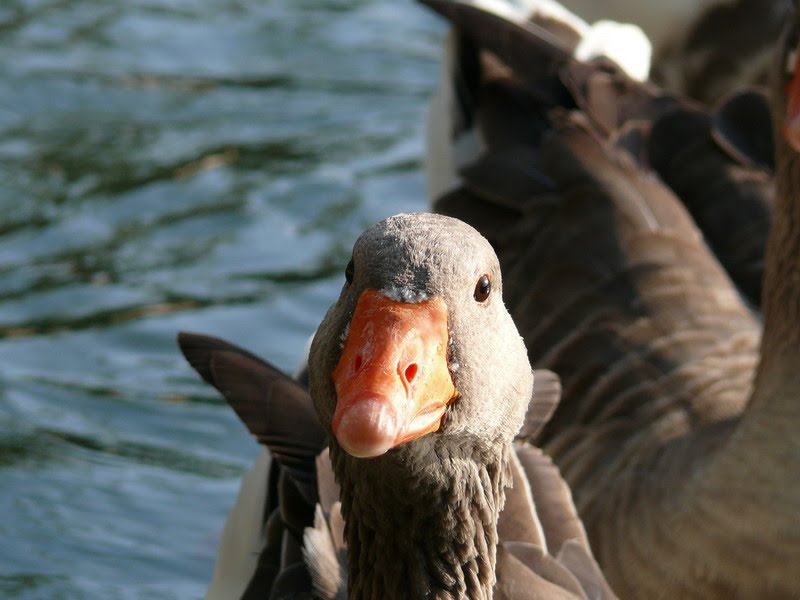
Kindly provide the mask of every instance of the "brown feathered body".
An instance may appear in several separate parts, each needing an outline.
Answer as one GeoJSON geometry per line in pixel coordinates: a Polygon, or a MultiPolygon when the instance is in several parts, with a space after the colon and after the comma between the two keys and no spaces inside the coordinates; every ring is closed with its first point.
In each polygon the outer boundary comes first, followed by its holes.
{"type": "MultiPolygon", "coordinates": [[[[453,132],[455,141],[470,127],[482,141],[481,154],[461,164],[459,185],[434,201],[435,209],[466,219],[492,239],[506,274],[506,301],[527,345],[532,365],[555,370],[563,380],[563,400],[537,441],[554,457],[570,485],[596,554],[616,593],[628,598],[713,598],[796,597],[800,592],[800,524],[795,508],[800,502],[800,440],[795,431],[800,421],[800,362],[800,263],[800,170],[793,152],[777,142],[775,209],[767,169],[734,133],[711,150],[738,150],[754,159],[748,164],[707,159],[708,177],[729,176],[723,189],[735,190],[735,174],[751,173],[758,189],[741,215],[732,198],[719,197],[710,181],[704,196],[685,203],[653,171],[650,162],[671,130],[661,119],[673,116],[673,147],[682,150],[679,114],[705,114],[707,124],[725,116],[650,90],[627,87],[610,66],[577,66],[566,51],[547,49],[549,41],[529,25],[518,27],[451,3],[428,2],[455,22],[460,31],[458,68],[453,71],[460,115],[453,132]],[[700,225],[724,245],[726,227],[748,228],[747,209],[765,216],[744,253],[714,254],[686,206],[711,218],[700,225]],[[763,341],[761,316],[742,295],[759,293],[763,271],[763,341]],[[758,255],[766,244],[766,224],[773,209],[775,224],[765,262],[758,255]],[[732,212],[731,221],[715,222],[709,202],[732,212]],[[727,272],[719,260],[742,267],[727,272]],[[730,276],[750,283],[737,289],[730,276]]],[[[673,153],[657,157],[679,182],[687,180],[673,153]]],[[[695,146],[695,162],[704,158],[695,146]]]]}
{"type": "MultiPolygon", "coordinates": [[[[250,430],[275,458],[269,472],[254,478],[255,490],[245,482],[225,532],[209,599],[237,597],[348,599],[508,600],[614,598],[594,560],[567,486],[548,457],[524,441],[513,442],[518,431],[533,437],[552,412],[559,393],[558,379],[551,372],[531,372],[526,349],[503,303],[501,273],[491,245],[472,228],[455,219],[422,213],[390,217],[367,230],[356,243],[347,282],[316,333],[309,357],[309,391],[248,352],[210,336],[180,334],[179,345],[192,366],[224,395],[250,430]],[[336,434],[333,417],[343,394],[333,379],[352,334],[364,292],[413,299],[393,302],[409,310],[436,296],[447,314],[447,368],[458,393],[436,429],[367,458],[349,452],[336,434]],[[257,550],[239,543],[253,530],[265,532],[257,550]],[[476,284],[491,276],[491,293],[476,299],[476,284]]],[[[368,402],[379,402],[380,383],[372,378],[365,388],[368,402]]],[[[365,371],[378,360],[361,349],[359,364],[365,371]]],[[[384,344],[402,344],[413,332],[384,344]]],[[[372,313],[369,327],[382,327],[372,313]]],[[[422,360],[418,370],[434,369],[422,360]]]]}

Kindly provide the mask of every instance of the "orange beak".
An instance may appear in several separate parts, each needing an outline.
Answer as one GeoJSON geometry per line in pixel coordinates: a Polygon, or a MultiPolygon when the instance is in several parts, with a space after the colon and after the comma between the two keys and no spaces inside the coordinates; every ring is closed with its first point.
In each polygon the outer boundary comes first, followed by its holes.
{"type": "Polygon", "coordinates": [[[403,303],[392,300],[375,290],[367,289],[359,297],[340,360],[332,374],[337,396],[337,403],[332,422],[332,430],[342,448],[355,457],[363,458],[379,456],[394,447],[438,430],[448,405],[457,395],[447,364],[446,354],[448,345],[447,310],[444,301],[437,297],[419,303],[403,303]]]}
{"type": "Polygon", "coordinates": [[[800,151],[800,60],[797,60],[794,66],[794,72],[792,77],[786,86],[785,92],[787,97],[787,110],[784,121],[783,134],[786,140],[796,151],[800,151]]]}

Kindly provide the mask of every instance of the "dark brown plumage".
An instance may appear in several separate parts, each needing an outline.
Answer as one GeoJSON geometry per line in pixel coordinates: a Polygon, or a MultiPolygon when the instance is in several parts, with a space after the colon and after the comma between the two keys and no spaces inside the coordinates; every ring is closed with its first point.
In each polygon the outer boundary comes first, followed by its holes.
{"type": "Polygon", "coordinates": [[[791,0],[738,0],[715,2],[689,19],[686,27],[676,33],[654,52],[652,77],[662,85],[705,102],[715,103],[743,87],[756,84],[764,86],[769,84],[776,41],[791,10],[791,0]]]}
{"type": "Polygon", "coordinates": [[[792,0],[675,0],[668,2],[645,0],[634,2],[615,0],[562,0],[562,4],[582,17],[591,21],[606,19],[635,23],[642,28],[653,44],[652,79],[669,90],[712,104],[720,101],[730,94],[750,85],[768,83],[776,41],[791,10],[792,0]]]}
{"type": "MultiPolygon", "coordinates": [[[[741,292],[755,306],[760,305],[763,260],[773,201],[773,146],[768,98],[762,91],[748,90],[731,96],[713,110],[649,84],[634,81],[609,60],[600,59],[588,65],[572,59],[563,49],[564,44],[551,48],[552,38],[539,36],[537,28],[527,25],[523,28],[468,4],[435,0],[425,3],[459,24],[459,63],[454,81],[442,82],[459,90],[459,102],[450,115],[436,115],[436,120],[453,120],[453,144],[479,130],[484,152],[460,163],[461,185],[432,199],[438,212],[459,216],[471,224],[481,219],[481,231],[492,240],[494,231],[505,232],[535,195],[540,205],[555,198],[549,175],[541,163],[541,138],[550,128],[551,111],[579,109],[590,124],[593,132],[612,146],[626,150],[643,169],[655,171],[683,203],[741,292]],[[476,43],[489,52],[478,53],[476,43]]],[[[428,175],[431,179],[442,159],[428,157],[428,175]]]]}
{"type": "MultiPolygon", "coordinates": [[[[460,216],[485,232],[496,246],[506,278],[505,299],[527,344],[532,365],[557,371],[564,385],[561,403],[537,440],[553,456],[571,486],[594,549],[616,593],[629,598],[713,598],[792,597],[800,593],[800,523],[794,515],[800,496],[794,477],[800,466],[798,355],[800,351],[799,207],[800,169],[795,151],[778,138],[774,208],[770,199],[766,133],[733,126],[742,105],[728,104],[713,112],[653,90],[637,90],[606,66],[581,66],[563,58],[526,73],[520,56],[547,54],[537,47],[549,41],[491,16],[482,22],[476,10],[433,0],[427,3],[452,19],[468,42],[459,45],[473,74],[466,80],[456,70],[450,86],[473,86],[459,97],[473,99],[454,108],[473,112],[454,121],[475,123],[484,152],[461,164],[460,184],[434,203],[435,209],[460,216]],[[763,263],[764,329],[729,277],[757,304],[763,263]],[[775,211],[766,262],[761,261],[770,211],[775,211]],[[491,170],[473,166],[503,164],[494,183],[491,170]],[[655,174],[653,166],[673,185],[680,199],[655,174]],[[582,97],[582,89],[601,94],[597,102],[582,97]],[[707,186],[696,198],[692,180],[707,186]],[[525,157],[520,164],[504,161],[507,156],[525,157]],[[530,181],[549,182],[538,189],[530,181]]],[[[797,33],[791,33],[782,46],[773,115],[780,128],[786,110],[784,65],[789,51],[797,47],[797,33]]]]}

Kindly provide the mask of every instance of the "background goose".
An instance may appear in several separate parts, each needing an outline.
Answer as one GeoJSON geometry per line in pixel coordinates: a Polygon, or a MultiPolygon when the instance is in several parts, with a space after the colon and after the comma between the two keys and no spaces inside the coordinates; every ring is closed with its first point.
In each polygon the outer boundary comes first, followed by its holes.
{"type": "MultiPolygon", "coordinates": [[[[529,106],[518,106],[509,96],[534,93],[540,100],[539,111],[549,107],[580,108],[606,142],[629,153],[642,166],[655,172],[679,197],[745,298],[754,306],[760,306],[764,255],[774,199],[774,152],[769,101],[763,90],[747,90],[733,94],[713,109],[630,76],[615,63],[600,59],[587,63],[576,57],[575,31],[554,16],[547,21],[534,10],[532,19],[516,14],[511,20],[493,7],[489,14],[472,3],[430,2],[433,7],[459,21],[461,33],[451,30],[445,42],[442,76],[428,114],[428,145],[425,162],[429,196],[439,211],[471,218],[480,211],[484,220],[482,231],[490,237],[493,227],[503,231],[516,220],[515,205],[525,201],[526,194],[553,192],[537,160],[543,122],[533,126],[529,106]],[[478,36],[486,47],[504,56],[515,75],[489,51],[479,55],[470,39],[478,36]],[[486,196],[509,210],[482,210],[479,197],[486,196]],[[527,136],[520,135],[519,130],[532,128],[527,136]],[[474,193],[466,203],[462,196],[474,193]]],[[[634,51],[642,42],[634,30],[622,28],[618,35],[628,34],[626,45],[634,51]]],[[[614,56],[600,44],[593,44],[593,52],[602,57],[614,56]]]]}
{"type": "Polygon", "coordinates": [[[635,149],[637,136],[601,129],[592,113],[581,113],[560,67],[572,60],[529,27],[524,29],[455,3],[427,2],[455,21],[474,49],[461,45],[472,75],[473,118],[486,142],[484,153],[459,171],[461,184],[438,200],[436,209],[466,218],[493,240],[506,276],[506,301],[528,347],[532,365],[556,370],[563,382],[563,400],[538,439],[553,456],[571,487],[597,557],[617,594],[632,598],[794,597],[800,592],[800,576],[794,568],[800,558],[800,526],[795,513],[800,497],[794,476],[800,467],[800,442],[794,433],[798,422],[798,278],[797,186],[800,179],[796,155],[784,139],[795,139],[797,112],[797,28],[794,18],[779,50],[774,112],[777,129],[775,216],[765,263],[763,336],[758,317],[744,301],[681,203],[650,171],[637,164],[638,152],[623,152],[616,142],[635,149]],[[525,69],[524,58],[533,56],[535,68],[525,69]]]}
{"type": "Polygon", "coordinates": [[[503,304],[500,269],[490,245],[467,224],[441,215],[417,214],[392,217],[367,230],[356,243],[342,293],[321,324],[312,344],[309,360],[310,393],[253,355],[218,339],[189,334],[178,336],[182,351],[204,379],[220,390],[255,436],[270,449],[275,459],[270,468],[262,461],[244,483],[220,549],[234,549],[243,561],[222,556],[208,597],[342,597],[346,581],[348,598],[593,598],[614,597],[595,564],[567,487],[548,458],[525,442],[511,443],[521,426],[525,437],[534,436],[558,400],[558,379],[541,370],[533,378],[523,344],[503,304]],[[254,545],[241,530],[263,530],[257,558],[249,558],[254,545]],[[339,559],[347,551],[346,577],[339,559]],[[322,450],[327,436],[331,456],[322,450]]]}
{"type": "Polygon", "coordinates": [[[564,0],[563,4],[586,20],[611,19],[630,22],[640,26],[653,44],[652,80],[669,89],[708,103],[715,103],[733,91],[748,85],[768,83],[775,43],[791,10],[792,0],[680,0],[675,2],[610,0],[564,0]]]}
{"type": "MultiPolygon", "coordinates": [[[[541,46],[543,64],[550,64],[559,57],[573,55],[577,58],[586,60],[602,55],[616,60],[631,78],[641,81],[647,80],[650,67],[651,46],[641,29],[633,25],[602,20],[590,25],[553,0],[533,0],[529,2],[513,3],[502,0],[479,0],[462,3],[462,7],[476,9],[475,15],[481,15],[471,25],[477,26],[491,15],[496,23],[508,22],[535,29],[551,41],[551,45],[541,46]]],[[[484,151],[486,141],[475,126],[474,91],[472,77],[478,73],[473,69],[478,65],[464,60],[466,39],[452,31],[445,41],[442,62],[440,85],[431,101],[426,126],[426,188],[429,197],[436,198],[459,184],[456,171],[484,151]]],[[[530,66],[534,64],[534,60],[520,56],[530,66]]],[[[465,11],[462,16],[468,19],[471,13],[465,11]]]]}

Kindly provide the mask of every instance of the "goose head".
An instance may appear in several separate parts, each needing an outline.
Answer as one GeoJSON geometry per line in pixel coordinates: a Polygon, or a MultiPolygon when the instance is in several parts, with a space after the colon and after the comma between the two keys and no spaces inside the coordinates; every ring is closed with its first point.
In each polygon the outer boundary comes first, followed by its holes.
{"type": "Polygon", "coordinates": [[[495,580],[497,523],[511,476],[509,460],[513,438],[520,427],[532,394],[533,377],[525,346],[502,300],[502,282],[498,260],[487,240],[467,224],[447,216],[420,213],[396,215],[368,229],[356,242],[339,299],[327,313],[314,338],[309,355],[309,388],[323,427],[328,431],[331,463],[340,488],[341,511],[346,523],[349,598],[490,598],[495,580]]]}
{"type": "Polygon", "coordinates": [[[800,151],[800,64],[798,51],[800,44],[800,20],[796,9],[783,31],[778,48],[773,103],[774,113],[776,121],[775,130],[779,147],[787,144],[796,152],[800,151]]]}
{"type": "Polygon", "coordinates": [[[428,451],[431,437],[441,444],[466,439],[483,440],[486,445],[510,443],[520,426],[531,396],[532,376],[524,344],[502,301],[502,279],[497,258],[489,243],[475,229],[458,220],[437,214],[397,214],[369,228],[356,241],[340,297],[327,313],[313,341],[309,356],[310,388],[319,416],[333,443],[355,458],[398,457],[428,451]]]}

